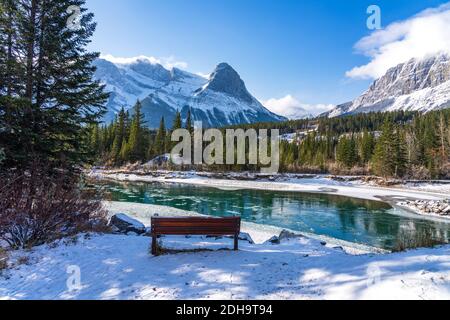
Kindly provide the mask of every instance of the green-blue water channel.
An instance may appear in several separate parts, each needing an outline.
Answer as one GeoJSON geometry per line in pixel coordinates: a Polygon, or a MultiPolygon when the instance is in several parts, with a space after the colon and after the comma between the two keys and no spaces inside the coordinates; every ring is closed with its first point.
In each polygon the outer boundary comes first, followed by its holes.
{"type": "Polygon", "coordinates": [[[395,248],[399,238],[406,234],[410,237],[416,235],[431,234],[435,239],[446,242],[450,239],[450,222],[428,219],[413,215],[400,215],[388,204],[381,202],[357,199],[333,195],[257,190],[226,190],[181,184],[151,183],[125,183],[103,182],[95,186],[104,190],[105,197],[109,200],[114,201],[160,205],[197,212],[206,215],[221,217],[227,216],[240,215],[244,221],[290,229],[296,231],[312,233],[352,242],[390,250],[395,248]]]}

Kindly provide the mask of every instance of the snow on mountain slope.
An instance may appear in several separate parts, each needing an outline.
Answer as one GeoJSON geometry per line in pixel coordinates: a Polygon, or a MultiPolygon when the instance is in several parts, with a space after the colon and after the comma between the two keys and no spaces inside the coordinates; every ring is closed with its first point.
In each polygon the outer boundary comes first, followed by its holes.
{"type": "Polygon", "coordinates": [[[106,85],[106,90],[111,93],[107,106],[108,111],[105,117],[106,122],[112,121],[122,106],[128,109],[132,108],[138,99],[143,103],[142,111],[148,126],[152,128],[158,128],[161,117],[165,117],[166,124],[171,125],[177,111],[181,111],[183,119],[187,118],[188,111],[190,110],[194,121],[202,121],[205,127],[215,127],[264,121],[281,121],[286,119],[269,111],[247,91],[245,84],[236,71],[226,63],[219,64],[209,79],[175,68],[168,70],[158,64],[142,58],[129,63],[113,63],[104,59],[99,59],[94,63],[97,68],[96,77],[106,85]]]}
{"type": "Polygon", "coordinates": [[[414,59],[390,69],[384,76],[374,82],[368,90],[362,95],[352,102],[338,106],[327,115],[333,117],[348,114],[374,112],[396,111],[400,110],[411,111],[428,112],[434,110],[438,110],[450,107],[450,56],[447,54],[440,54],[422,59],[414,59]]]}

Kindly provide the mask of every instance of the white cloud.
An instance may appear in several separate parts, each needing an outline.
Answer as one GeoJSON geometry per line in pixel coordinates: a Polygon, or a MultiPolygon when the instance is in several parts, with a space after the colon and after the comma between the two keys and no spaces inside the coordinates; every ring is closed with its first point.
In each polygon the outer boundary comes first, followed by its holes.
{"type": "Polygon", "coordinates": [[[116,64],[130,64],[134,63],[138,61],[145,61],[149,62],[153,64],[159,64],[163,66],[168,69],[178,68],[181,69],[187,69],[189,65],[185,62],[181,61],[177,61],[174,56],[160,58],[156,58],[151,56],[144,56],[144,55],[128,58],[118,57],[108,54],[104,55],[101,55],[100,58],[104,59],[116,64]]]}
{"type": "Polygon", "coordinates": [[[450,53],[450,2],[435,8],[428,9],[406,20],[390,24],[385,29],[375,31],[368,36],[363,38],[355,45],[355,49],[359,52],[371,58],[371,60],[368,64],[354,68],[346,73],[347,77],[365,79],[377,79],[384,75],[388,69],[405,62],[413,58],[424,58],[430,55],[442,52],[450,53]]]}
{"type": "Polygon", "coordinates": [[[262,102],[263,105],[271,111],[275,113],[286,117],[290,119],[298,119],[307,117],[312,116],[316,116],[320,114],[330,110],[334,107],[333,105],[319,104],[308,104],[302,103],[291,95],[286,95],[285,97],[278,99],[273,98],[262,102]]]}
{"type": "Polygon", "coordinates": [[[207,73],[198,72],[195,74],[206,79],[209,79],[211,74],[207,73]]]}

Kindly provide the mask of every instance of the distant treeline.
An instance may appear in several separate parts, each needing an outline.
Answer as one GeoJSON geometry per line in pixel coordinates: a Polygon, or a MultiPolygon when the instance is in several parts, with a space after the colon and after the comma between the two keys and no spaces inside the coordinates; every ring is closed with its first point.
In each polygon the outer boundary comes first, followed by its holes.
{"type": "MultiPolygon", "coordinates": [[[[423,114],[412,112],[373,113],[353,115],[334,118],[321,118],[290,121],[275,123],[261,123],[224,128],[220,130],[233,129],[279,129],[282,135],[291,134],[293,139],[281,141],[280,156],[281,172],[310,173],[361,174],[374,174],[386,177],[425,179],[449,176],[450,126],[450,109],[423,114]]],[[[174,145],[170,140],[172,130],[184,127],[193,132],[191,116],[184,124],[178,112],[171,130],[167,130],[163,117],[159,130],[147,130],[138,102],[131,118],[123,109],[119,114],[115,122],[109,125],[96,125],[91,128],[91,148],[96,151],[97,164],[116,166],[138,162],[142,163],[169,152],[174,145]]],[[[221,166],[203,166],[188,169],[211,170],[228,170],[239,171],[258,170],[259,166],[249,165],[221,166]]]]}
{"type": "MultiPolygon", "coordinates": [[[[143,163],[156,157],[170,152],[174,144],[171,141],[171,136],[172,130],[182,128],[183,125],[180,112],[177,112],[174,122],[171,125],[172,129],[168,131],[164,116],[161,120],[159,130],[151,130],[146,126],[146,122],[141,110],[141,104],[139,100],[133,109],[132,117],[129,112],[122,109],[117,116],[114,122],[107,124],[95,124],[90,126],[90,148],[94,155],[94,160],[96,164],[104,165],[112,167],[116,167],[121,166],[127,163],[143,163]]],[[[191,113],[188,112],[185,128],[193,132],[193,126],[191,120],[191,113]]]]}

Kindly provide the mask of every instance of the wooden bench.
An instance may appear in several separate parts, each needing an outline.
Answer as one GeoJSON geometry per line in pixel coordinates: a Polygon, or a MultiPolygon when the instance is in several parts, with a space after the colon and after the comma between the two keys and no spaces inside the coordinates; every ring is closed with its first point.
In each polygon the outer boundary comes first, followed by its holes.
{"type": "Polygon", "coordinates": [[[219,218],[189,217],[172,218],[156,217],[152,217],[151,222],[152,248],[152,254],[157,256],[157,237],[165,235],[186,235],[223,236],[234,236],[234,250],[238,251],[238,243],[241,225],[241,217],[219,218]]]}

